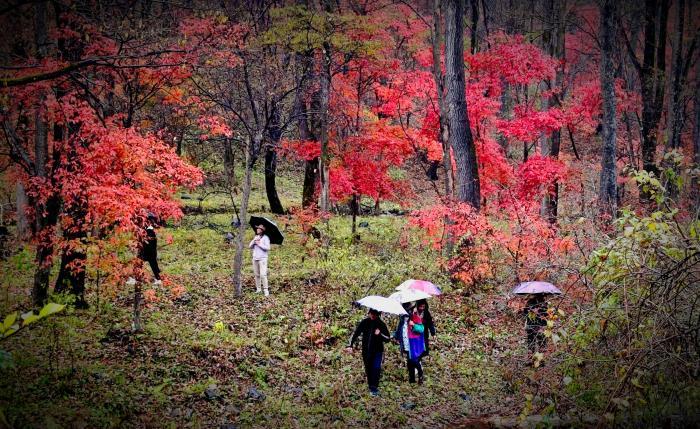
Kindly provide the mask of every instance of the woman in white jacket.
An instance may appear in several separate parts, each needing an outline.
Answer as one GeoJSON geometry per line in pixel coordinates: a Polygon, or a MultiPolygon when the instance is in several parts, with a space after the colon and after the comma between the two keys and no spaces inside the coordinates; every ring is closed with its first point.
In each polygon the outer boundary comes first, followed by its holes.
{"type": "Polygon", "coordinates": [[[264,296],[269,296],[268,280],[267,276],[268,266],[268,255],[270,248],[270,238],[264,233],[265,229],[263,225],[258,225],[256,228],[256,235],[250,243],[248,247],[252,249],[253,255],[253,268],[257,293],[264,291],[264,296]]]}

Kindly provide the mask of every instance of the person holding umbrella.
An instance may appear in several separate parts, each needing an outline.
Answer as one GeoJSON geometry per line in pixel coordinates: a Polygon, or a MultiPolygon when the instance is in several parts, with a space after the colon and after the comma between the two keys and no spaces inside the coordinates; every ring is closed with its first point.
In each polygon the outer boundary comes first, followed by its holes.
{"type": "Polygon", "coordinates": [[[249,244],[249,247],[252,251],[253,268],[257,293],[264,291],[265,297],[269,296],[268,277],[268,256],[271,244],[277,244],[282,245],[284,237],[275,223],[264,217],[251,216],[250,220],[250,224],[257,234],[249,244]]]}
{"type": "Polygon", "coordinates": [[[525,326],[528,350],[531,355],[545,348],[546,342],[546,338],[543,331],[547,323],[547,303],[545,299],[545,295],[559,295],[562,293],[557,287],[550,283],[539,281],[527,282],[521,283],[511,292],[516,295],[529,296],[528,300],[523,311],[526,319],[525,326]]]}
{"type": "Polygon", "coordinates": [[[380,319],[381,311],[385,311],[394,314],[405,316],[406,312],[397,301],[381,296],[372,295],[357,301],[358,304],[369,308],[367,317],[358,324],[352,336],[347,350],[351,352],[356,341],[361,334],[362,338],[362,356],[369,389],[372,396],[377,396],[379,393],[378,387],[381,375],[381,369],[384,351],[384,343],[391,341],[387,325],[380,319]]]}
{"type": "Polygon", "coordinates": [[[428,309],[426,300],[422,299],[417,302],[415,306],[406,307],[410,315],[402,317],[400,322],[394,335],[394,339],[399,343],[401,350],[406,356],[407,360],[407,367],[409,375],[409,383],[416,383],[416,373],[417,371],[419,385],[423,383],[423,371],[421,359],[429,353],[429,335],[435,335],[436,333],[432,317],[428,309]]]}
{"type": "Polygon", "coordinates": [[[268,253],[270,249],[270,239],[265,233],[265,229],[264,225],[260,224],[256,226],[256,235],[250,243],[249,246],[252,250],[253,269],[254,273],[256,289],[256,293],[263,291],[265,296],[269,296],[269,291],[267,274],[268,266],[268,253]]]}
{"type": "Polygon", "coordinates": [[[528,350],[531,354],[543,350],[546,344],[546,337],[542,331],[547,324],[546,318],[547,314],[547,305],[543,294],[533,294],[528,300],[525,306],[524,311],[526,319],[526,334],[528,350]]]}

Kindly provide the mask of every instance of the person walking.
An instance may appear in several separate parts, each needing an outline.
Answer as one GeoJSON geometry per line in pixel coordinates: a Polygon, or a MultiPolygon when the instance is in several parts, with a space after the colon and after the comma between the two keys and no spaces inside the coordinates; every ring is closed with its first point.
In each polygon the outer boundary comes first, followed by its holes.
{"type": "Polygon", "coordinates": [[[379,393],[378,387],[381,376],[381,369],[384,351],[384,343],[390,341],[390,337],[388,329],[385,323],[380,319],[380,312],[370,308],[368,313],[368,317],[362,320],[356,328],[351,338],[348,350],[352,351],[355,343],[360,335],[362,336],[362,356],[369,389],[372,396],[377,396],[379,393]]]}
{"type": "Polygon", "coordinates": [[[422,385],[424,378],[423,369],[421,359],[429,353],[429,336],[436,334],[434,323],[426,301],[421,299],[415,306],[407,308],[409,315],[402,317],[400,321],[394,336],[395,340],[399,343],[402,352],[406,355],[409,378],[409,383],[416,383],[416,372],[418,377],[418,383],[422,385]]]}
{"type": "Polygon", "coordinates": [[[269,296],[268,279],[268,255],[270,248],[270,239],[265,233],[265,227],[261,224],[256,226],[256,235],[250,243],[248,248],[252,249],[253,268],[255,279],[256,293],[263,291],[265,296],[269,296]]]}
{"type": "Polygon", "coordinates": [[[162,284],[157,258],[157,236],[155,230],[155,225],[157,225],[157,218],[153,213],[149,213],[147,216],[145,228],[145,236],[139,241],[139,258],[144,261],[149,263],[155,279],[153,283],[157,285],[162,284]]]}

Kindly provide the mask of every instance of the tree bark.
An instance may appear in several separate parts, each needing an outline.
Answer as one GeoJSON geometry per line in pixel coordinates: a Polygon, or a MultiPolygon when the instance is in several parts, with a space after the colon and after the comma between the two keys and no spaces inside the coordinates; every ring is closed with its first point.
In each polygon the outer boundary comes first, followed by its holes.
{"type": "MultiPolygon", "coordinates": [[[[439,122],[439,130],[438,139],[441,144],[443,152],[443,157],[442,162],[445,175],[445,200],[449,202],[454,197],[454,182],[451,151],[449,144],[447,123],[448,119],[445,103],[444,79],[441,67],[441,46],[440,42],[441,32],[441,23],[440,0],[433,0],[433,7],[432,50],[433,61],[432,72],[436,90],[438,106],[439,122]]],[[[443,248],[443,257],[448,258],[452,255],[454,243],[454,239],[452,235],[449,231],[450,218],[445,215],[444,222],[446,230],[445,239],[445,244],[443,248]]]]}
{"type": "Polygon", "coordinates": [[[615,25],[615,0],[603,0],[600,9],[602,18],[600,25],[602,59],[600,68],[601,84],[601,90],[603,101],[603,117],[602,124],[603,146],[601,164],[600,189],[598,204],[601,212],[614,217],[617,210],[617,184],[616,161],[616,104],[614,82],[613,49],[615,25]]]}
{"type": "Polygon", "coordinates": [[[17,235],[21,240],[29,236],[29,226],[26,211],[28,203],[28,200],[24,186],[19,180],[16,184],[16,201],[17,235]]]}
{"type": "Polygon", "coordinates": [[[456,185],[456,200],[469,203],[478,211],[480,207],[480,191],[476,151],[469,123],[465,90],[463,31],[463,10],[464,0],[447,0],[445,4],[445,20],[446,24],[445,33],[446,47],[445,52],[446,74],[445,79],[446,99],[449,121],[449,145],[454,151],[457,168],[455,181],[456,185]]]}
{"type": "Polygon", "coordinates": [[[329,171],[330,155],[328,147],[329,119],[329,106],[331,82],[331,77],[330,68],[332,59],[330,43],[324,42],[323,46],[322,65],[320,80],[320,89],[319,93],[320,99],[320,124],[319,135],[321,146],[321,154],[319,162],[320,183],[321,187],[320,204],[319,204],[321,212],[327,212],[330,208],[330,194],[329,171]]]}
{"type": "MultiPolygon", "coordinates": [[[[302,141],[317,141],[316,135],[312,133],[309,127],[309,115],[304,98],[307,87],[303,82],[310,80],[313,75],[309,70],[312,69],[311,64],[310,54],[298,54],[298,61],[304,65],[304,74],[300,79],[296,92],[294,103],[295,107],[294,109],[298,124],[299,136],[302,141]]],[[[316,185],[318,177],[319,159],[317,157],[310,160],[305,160],[305,170],[302,194],[302,207],[305,208],[315,204],[315,199],[316,185]]],[[[312,98],[312,110],[316,111],[316,117],[320,108],[318,92],[315,92],[312,98]],[[314,103],[318,105],[318,109],[313,108],[314,103]]]]}
{"type": "Polygon", "coordinates": [[[282,134],[280,126],[280,113],[276,103],[273,102],[272,122],[269,129],[270,145],[266,148],[265,157],[265,181],[266,193],[270,207],[271,212],[277,214],[284,214],[284,209],[278,195],[276,187],[276,177],[277,155],[276,148],[279,143],[282,134]]]}
{"type": "Polygon", "coordinates": [[[254,150],[262,143],[262,134],[256,134],[253,138],[246,141],[245,154],[245,171],[239,215],[240,222],[236,239],[236,252],[234,258],[234,274],[233,278],[236,295],[242,295],[242,280],[241,275],[243,258],[245,234],[248,228],[247,212],[252,184],[252,171],[255,161],[254,150]]]}
{"type": "Polygon", "coordinates": [[[285,212],[277,192],[276,185],[276,174],[277,152],[273,147],[267,147],[265,155],[265,177],[266,193],[270,207],[271,212],[277,214],[284,214],[285,212]]]}
{"type": "MultiPolygon", "coordinates": [[[[47,298],[51,265],[51,260],[53,253],[53,231],[58,219],[59,203],[56,196],[51,195],[46,204],[42,204],[33,196],[31,200],[35,214],[33,233],[39,238],[35,257],[36,269],[33,282],[32,297],[35,305],[40,306],[44,304],[47,298]]],[[[43,116],[44,104],[44,97],[40,95],[37,101],[37,108],[34,115],[35,130],[34,141],[35,168],[34,175],[44,179],[48,177],[48,160],[49,156],[48,137],[48,127],[43,116]]],[[[47,49],[46,2],[39,2],[34,5],[35,11],[35,40],[38,59],[46,57],[47,49]]]]}
{"type": "Polygon", "coordinates": [[[672,79],[671,88],[671,93],[669,98],[668,119],[669,123],[667,128],[668,132],[668,146],[671,150],[680,148],[680,138],[683,126],[683,118],[681,102],[682,82],[682,76],[683,41],[685,10],[685,0],[677,0],[675,7],[674,32],[672,50],[672,64],[671,75],[672,79]]]}
{"type": "MultiPolygon", "coordinates": [[[[700,168],[700,73],[696,73],[695,78],[694,109],[693,145],[694,159],[695,169],[700,168]]],[[[694,176],[691,182],[691,193],[695,202],[695,215],[696,219],[700,219],[700,180],[698,176],[694,176]]]]}
{"type": "Polygon", "coordinates": [[[478,41],[477,37],[479,16],[479,0],[470,0],[471,16],[471,31],[470,50],[473,55],[478,51],[478,41]]]}
{"type": "Polygon", "coordinates": [[[448,132],[448,120],[445,99],[444,78],[441,69],[441,52],[440,39],[441,31],[440,0],[434,0],[433,5],[433,17],[432,46],[433,65],[432,70],[433,77],[436,88],[438,106],[439,110],[439,133],[438,138],[442,146],[443,152],[443,167],[445,174],[445,196],[448,200],[453,197],[454,183],[451,154],[451,149],[449,145],[448,132]]]}
{"type": "MultiPolygon", "coordinates": [[[[560,60],[565,59],[565,19],[564,12],[566,8],[566,2],[561,0],[548,0],[548,9],[550,17],[553,21],[548,31],[547,50],[551,56],[560,60]]],[[[556,223],[558,215],[559,184],[555,181],[549,191],[545,196],[543,203],[543,207],[545,212],[545,216],[551,224],[556,223]]],[[[554,159],[558,159],[561,145],[561,129],[556,129],[551,134],[547,155],[554,159]]],[[[553,87],[563,92],[564,80],[563,66],[558,66],[553,87]]],[[[563,97],[563,93],[551,95],[547,101],[548,108],[559,108],[561,105],[561,97],[563,97]]]]}
{"type": "MultiPolygon", "coordinates": [[[[640,72],[643,104],[642,109],[642,153],[643,169],[658,176],[659,172],[655,159],[657,143],[657,131],[663,105],[665,74],[666,28],[668,12],[668,0],[645,0],[645,16],[646,20],[644,42],[644,57],[640,72]],[[657,35],[657,25],[659,30],[657,35]]],[[[648,200],[649,195],[642,195],[642,200],[648,200]]]]}

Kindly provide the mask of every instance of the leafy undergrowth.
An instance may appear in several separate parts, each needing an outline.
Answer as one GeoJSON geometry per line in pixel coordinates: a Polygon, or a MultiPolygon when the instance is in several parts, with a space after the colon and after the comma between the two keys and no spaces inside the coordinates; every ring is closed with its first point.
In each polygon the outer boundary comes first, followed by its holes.
{"type": "MultiPolygon", "coordinates": [[[[229,424],[239,427],[385,426],[441,426],[473,416],[517,414],[524,406],[528,382],[522,328],[494,285],[493,293],[468,296],[450,285],[436,267],[434,254],[420,249],[415,238],[399,249],[403,218],[386,216],[367,218],[358,244],[351,244],[348,220],[333,218],[328,227],[333,239],[328,250],[313,239],[302,244],[301,236],[288,226],[286,244],[274,247],[270,262],[271,298],[255,294],[250,270],[246,270],[244,296],[235,296],[231,280],[232,249],[214,229],[180,226],[161,231],[161,236],[172,235],[172,243],[161,245],[161,266],[171,281],[184,285],[186,292],[176,298],[167,290],[156,288],[144,313],[145,331],[140,335],[130,335],[131,291],[125,286],[112,297],[104,290],[98,306],[94,287],[89,297],[94,306],[83,312],[69,311],[4,342],[3,347],[13,353],[14,366],[0,382],[0,404],[11,426],[142,427],[212,427],[229,424]],[[355,325],[365,313],[352,307],[351,302],[368,293],[388,294],[400,282],[409,277],[429,278],[444,286],[445,294],[430,303],[439,330],[425,361],[426,381],[422,386],[408,385],[404,363],[395,344],[388,344],[379,398],[368,396],[359,350],[349,354],[344,348],[355,325]]],[[[225,226],[231,214],[212,215],[211,220],[225,226]]],[[[397,320],[384,317],[392,330],[397,320]]]]}

